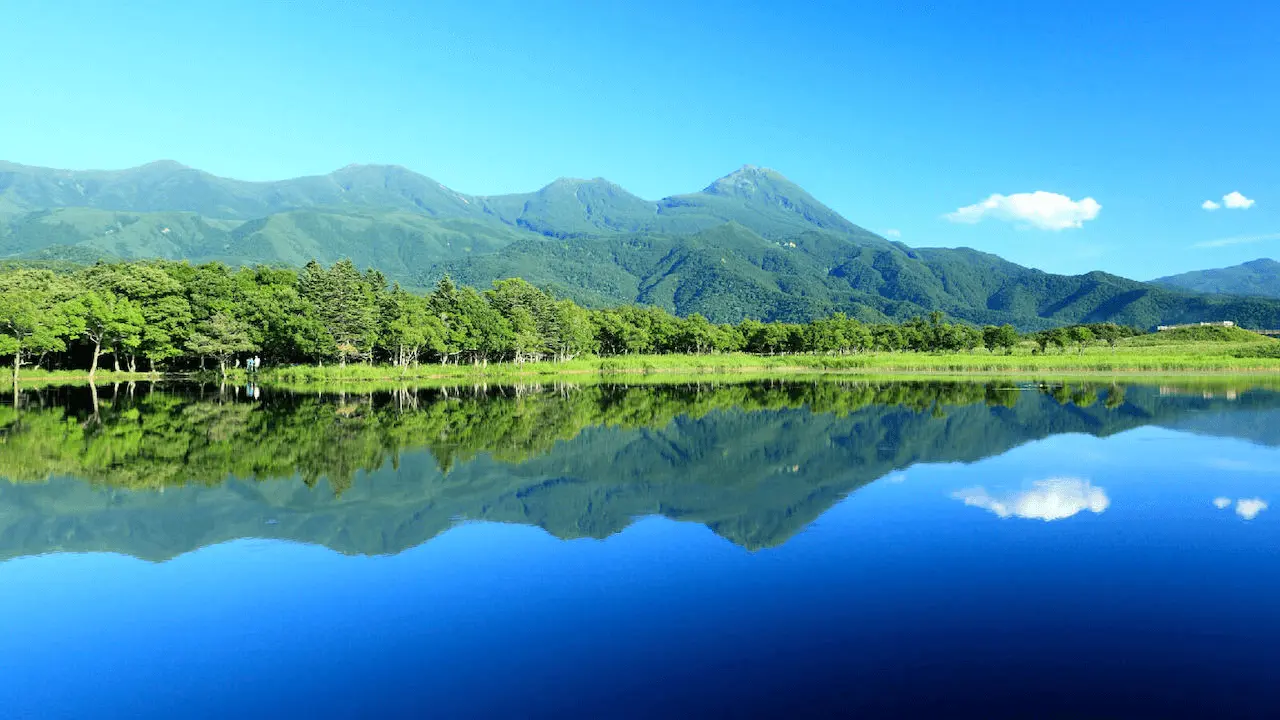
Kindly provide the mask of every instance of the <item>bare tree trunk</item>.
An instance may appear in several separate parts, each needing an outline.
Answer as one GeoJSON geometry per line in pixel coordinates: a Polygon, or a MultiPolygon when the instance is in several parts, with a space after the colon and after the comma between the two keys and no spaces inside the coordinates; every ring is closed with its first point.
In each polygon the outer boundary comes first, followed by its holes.
{"type": "Polygon", "coordinates": [[[120,362],[120,354],[118,349],[112,353],[114,371],[118,373],[121,369],[120,362]]]}
{"type": "MultiPolygon", "coordinates": [[[[91,385],[94,382],[101,352],[101,342],[95,342],[91,365],[89,373],[89,378],[91,385]]],[[[96,393],[95,395],[95,415],[96,413],[96,393]]]]}
{"type": "Polygon", "coordinates": [[[219,358],[219,366],[222,378],[224,383],[227,376],[226,362],[225,358],[219,358]]]}
{"type": "Polygon", "coordinates": [[[13,367],[13,381],[15,396],[15,410],[16,408],[16,396],[22,362],[21,361],[21,351],[19,350],[14,352],[13,367]]]}

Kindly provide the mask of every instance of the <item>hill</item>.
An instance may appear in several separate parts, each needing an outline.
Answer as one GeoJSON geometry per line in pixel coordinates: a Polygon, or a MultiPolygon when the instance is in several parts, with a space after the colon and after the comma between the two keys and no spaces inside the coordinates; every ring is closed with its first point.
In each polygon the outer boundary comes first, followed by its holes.
{"type": "Polygon", "coordinates": [[[1151,283],[1166,287],[1197,292],[1280,298],[1280,262],[1270,259],[1262,258],[1231,267],[1196,271],[1156,279],[1151,283]]]}
{"type": "Polygon", "coordinates": [[[431,179],[397,166],[352,165],[326,175],[271,182],[250,182],[221,178],[168,160],[122,171],[67,171],[0,163],[0,260],[91,261],[95,258],[153,258],[296,265],[315,259],[327,264],[348,257],[410,287],[428,287],[447,273],[479,287],[501,278],[520,276],[588,305],[639,303],[659,305],[679,314],[700,313],[717,322],[744,318],[804,320],[839,310],[867,320],[910,317],[937,310],[974,323],[1010,323],[1027,330],[1072,323],[1109,321],[1138,326],[1230,319],[1246,327],[1280,327],[1280,300],[1216,296],[1099,273],[1065,277],[1027,268],[972,249],[913,248],[885,239],[845,219],[776,171],[747,165],[695,192],[649,202],[604,179],[559,179],[533,193],[491,196],[461,194],[431,179]]]}
{"type": "Polygon", "coordinates": [[[1271,341],[1270,337],[1236,327],[1206,326],[1201,327],[1191,326],[1172,329],[1133,338],[1127,341],[1128,345],[1147,346],[1176,345],[1190,343],[1255,343],[1271,341]]]}

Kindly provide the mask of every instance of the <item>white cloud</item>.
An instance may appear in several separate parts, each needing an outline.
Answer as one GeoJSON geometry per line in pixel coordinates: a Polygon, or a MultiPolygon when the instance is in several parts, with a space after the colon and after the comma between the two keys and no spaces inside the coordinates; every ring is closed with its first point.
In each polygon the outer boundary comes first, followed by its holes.
{"type": "Polygon", "coordinates": [[[1273,474],[1280,473],[1280,467],[1272,463],[1259,463],[1232,458],[1210,458],[1203,461],[1203,464],[1214,469],[1237,473],[1252,473],[1273,474]]]}
{"type": "Polygon", "coordinates": [[[1260,498],[1252,498],[1250,499],[1239,499],[1236,504],[1235,513],[1246,520],[1251,520],[1257,517],[1263,510],[1267,509],[1268,504],[1260,498]]]}
{"type": "Polygon", "coordinates": [[[1071,517],[1084,510],[1100,514],[1109,507],[1110,501],[1103,489],[1093,487],[1089,481],[1075,478],[1051,478],[1033,483],[1030,490],[998,498],[991,495],[982,487],[969,488],[954,493],[952,497],[963,501],[965,505],[983,508],[1002,518],[1015,517],[1051,521],[1071,517]]]}
{"type": "Polygon", "coordinates": [[[1224,510],[1228,508],[1232,502],[1230,498],[1224,497],[1218,497],[1213,500],[1213,505],[1220,510],[1224,510]]]}
{"type": "Polygon", "coordinates": [[[1066,195],[1043,191],[1029,193],[1016,193],[1011,195],[993,194],[984,201],[958,209],[945,215],[946,219],[957,223],[974,224],[988,217],[1001,220],[1024,223],[1029,226],[1054,231],[1082,227],[1083,222],[1096,219],[1102,206],[1089,196],[1076,202],[1066,195]]]}
{"type": "Polygon", "coordinates": [[[1236,190],[1223,196],[1223,205],[1229,209],[1248,209],[1254,205],[1255,201],[1246,197],[1236,190]]]}
{"type": "Polygon", "coordinates": [[[1214,248],[1276,240],[1280,239],[1280,233],[1274,233],[1260,235],[1228,237],[1204,241],[1195,243],[1192,247],[1199,248],[1214,248]]]}
{"type": "Polygon", "coordinates": [[[888,229],[884,231],[884,236],[890,238],[900,238],[902,234],[900,230],[896,229],[888,229]]]}
{"type": "Polygon", "coordinates": [[[1201,206],[1203,210],[1209,211],[1213,211],[1217,210],[1221,208],[1221,204],[1218,203],[1212,200],[1205,200],[1201,206]]]}
{"type": "Polygon", "coordinates": [[[1251,470],[1257,468],[1254,464],[1248,461],[1232,458],[1208,458],[1202,461],[1205,466],[1220,470],[1236,472],[1251,470]]]}

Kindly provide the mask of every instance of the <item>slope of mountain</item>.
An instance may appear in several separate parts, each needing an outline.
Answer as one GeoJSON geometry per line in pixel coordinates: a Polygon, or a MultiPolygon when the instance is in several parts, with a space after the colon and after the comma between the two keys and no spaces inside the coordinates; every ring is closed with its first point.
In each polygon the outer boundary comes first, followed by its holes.
{"type": "Polygon", "coordinates": [[[272,182],[232,181],[166,161],[122,171],[64,171],[0,163],[0,259],[33,258],[45,261],[157,257],[188,260],[300,265],[314,258],[326,263],[349,257],[411,287],[427,287],[446,273],[481,287],[503,277],[520,276],[586,304],[649,303],[683,314],[698,312],[718,322],[744,318],[801,320],[839,310],[865,319],[904,318],[935,310],[976,323],[1012,323],[1027,330],[1073,322],[1113,321],[1145,327],[1157,324],[1231,319],[1247,327],[1280,327],[1280,300],[1206,295],[1166,285],[1146,284],[1098,272],[1077,276],[1052,275],[970,249],[912,248],[884,239],[850,222],[775,171],[747,165],[694,193],[648,202],[605,180],[560,179],[533,193],[493,196],[467,195],[397,166],[351,165],[327,175],[272,182]]]}
{"type": "Polygon", "coordinates": [[[856,245],[845,236],[815,229],[770,240],[734,222],[690,235],[630,234],[559,239],[532,238],[520,240],[493,253],[446,261],[416,281],[425,286],[446,273],[467,284],[484,286],[495,279],[518,276],[591,306],[636,302],[658,305],[678,314],[700,313],[715,321],[735,321],[744,317],[798,321],[839,311],[869,321],[911,318],[936,309],[973,323],[1012,324],[1028,330],[1074,323],[1111,321],[1136,326],[1229,319],[1250,327],[1280,326],[1280,304],[1272,300],[1196,294],[1171,290],[1099,272],[1076,276],[1060,276],[1020,266],[968,248],[912,250],[886,240],[856,245]]]}
{"type": "Polygon", "coordinates": [[[405,210],[292,210],[244,222],[216,219],[190,212],[135,213],[87,208],[62,208],[17,216],[0,233],[1,256],[87,261],[94,258],[219,260],[232,264],[256,263],[302,265],[314,258],[329,262],[348,257],[362,266],[376,266],[392,277],[405,278],[444,260],[493,251],[526,235],[490,218],[432,217],[405,210]]]}
{"type": "Polygon", "coordinates": [[[121,171],[71,171],[32,167],[0,162],[0,213],[16,213],[57,208],[78,207],[133,213],[172,211],[188,212],[224,220],[247,220],[290,210],[341,207],[374,207],[417,211],[435,217],[482,217],[485,212],[474,199],[451,190],[437,182],[397,166],[352,165],[326,175],[269,182],[251,182],[222,178],[170,161],[161,161],[121,171]]]}
{"type": "Polygon", "coordinates": [[[303,210],[402,210],[437,218],[486,219],[551,237],[604,232],[695,232],[734,220],[767,236],[791,231],[798,227],[814,226],[847,233],[872,235],[839,216],[775,171],[747,165],[699,192],[653,202],[642,199],[603,179],[579,180],[562,178],[533,193],[483,197],[460,194],[431,179],[397,166],[351,165],[326,175],[271,182],[249,182],[222,178],[168,160],[122,171],[65,171],[0,162],[0,214],[16,215],[62,208],[89,208],[127,213],[186,212],[220,220],[249,220],[284,212],[303,210]]]}
{"type": "Polygon", "coordinates": [[[1231,267],[1188,272],[1156,279],[1151,283],[1166,287],[1197,292],[1280,298],[1280,262],[1270,259],[1262,258],[1231,267]]]}

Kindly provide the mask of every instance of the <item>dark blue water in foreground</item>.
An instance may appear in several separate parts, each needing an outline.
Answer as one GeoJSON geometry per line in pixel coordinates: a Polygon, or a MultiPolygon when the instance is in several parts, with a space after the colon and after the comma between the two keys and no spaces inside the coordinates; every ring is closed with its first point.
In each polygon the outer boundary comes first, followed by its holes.
{"type": "Polygon", "coordinates": [[[876,717],[1273,717],[1280,713],[1280,507],[1279,397],[1262,391],[1224,399],[1130,387],[1122,404],[1060,402],[1043,390],[1023,387],[1012,400],[905,407],[877,402],[841,415],[801,406],[766,409],[724,406],[650,425],[588,426],[514,461],[481,451],[440,470],[439,449],[402,444],[372,471],[359,470],[336,501],[328,486],[285,477],[142,488],[102,475],[86,480],[58,469],[0,488],[0,705],[4,717],[610,717],[858,715],[876,717]],[[446,526],[419,543],[411,530],[437,511],[450,513],[446,526]],[[260,528],[220,537],[218,526],[260,528]]]}

